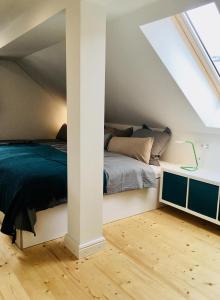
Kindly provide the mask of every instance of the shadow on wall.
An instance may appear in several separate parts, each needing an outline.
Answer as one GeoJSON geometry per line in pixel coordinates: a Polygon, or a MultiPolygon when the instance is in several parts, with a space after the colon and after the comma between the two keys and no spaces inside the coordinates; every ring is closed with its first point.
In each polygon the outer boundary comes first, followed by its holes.
{"type": "Polygon", "coordinates": [[[58,96],[52,96],[44,89],[39,85],[14,62],[1,60],[0,63],[0,80],[1,84],[0,95],[0,127],[1,125],[0,139],[42,139],[55,138],[58,130],[63,123],[66,123],[67,115],[65,98],[58,96]]]}

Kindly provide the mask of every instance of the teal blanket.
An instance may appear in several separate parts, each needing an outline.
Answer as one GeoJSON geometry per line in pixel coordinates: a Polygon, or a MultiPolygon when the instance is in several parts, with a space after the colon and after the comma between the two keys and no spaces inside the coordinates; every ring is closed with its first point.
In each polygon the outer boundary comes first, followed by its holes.
{"type": "Polygon", "coordinates": [[[1,231],[6,234],[13,236],[15,239],[16,229],[20,229],[30,231],[34,233],[34,227],[36,220],[36,212],[42,210],[61,204],[67,201],[67,157],[66,153],[60,151],[50,146],[46,145],[33,144],[27,145],[14,145],[0,146],[0,211],[4,212],[5,216],[2,225],[1,231]]]}

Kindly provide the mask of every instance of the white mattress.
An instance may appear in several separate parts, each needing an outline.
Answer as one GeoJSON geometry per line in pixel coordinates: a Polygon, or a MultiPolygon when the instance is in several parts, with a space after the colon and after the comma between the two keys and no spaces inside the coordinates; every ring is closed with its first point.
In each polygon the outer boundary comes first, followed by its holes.
{"type": "Polygon", "coordinates": [[[158,166],[150,165],[154,172],[155,173],[156,179],[160,178],[162,170],[160,166],[158,166]]]}

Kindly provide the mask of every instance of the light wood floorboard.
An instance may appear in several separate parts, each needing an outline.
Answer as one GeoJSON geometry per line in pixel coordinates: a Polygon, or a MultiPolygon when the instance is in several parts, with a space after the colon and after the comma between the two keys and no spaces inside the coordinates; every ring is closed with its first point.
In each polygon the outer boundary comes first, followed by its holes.
{"type": "Polygon", "coordinates": [[[220,300],[220,234],[219,227],[171,208],[163,208],[104,226],[104,233],[107,240],[106,248],[101,252],[86,259],[76,260],[64,246],[62,239],[27,249],[22,252],[12,245],[7,237],[0,233],[0,299],[9,300],[44,299],[85,300],[89,299],[152,300],[181,300],[185,299],[202,300],[220,300]]]}

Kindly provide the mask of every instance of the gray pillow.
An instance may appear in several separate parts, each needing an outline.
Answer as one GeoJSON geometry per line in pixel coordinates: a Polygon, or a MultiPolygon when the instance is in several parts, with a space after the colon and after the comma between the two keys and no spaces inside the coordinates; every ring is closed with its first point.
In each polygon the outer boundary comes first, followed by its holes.
{"type": "Polygon", "coordinates": [[[112,137],[112,134],[110,133],[106,133],[104,136],[104,149],[107,149],[109,142],[112,137]]]}
{"type": "Polygon", "coordinates": [[[67,124],[63,124],[59,130],[58,135],[57,133],[56,139],[61,139],[59,140],[67,141],[67,124]]]}
{"type": "Polygon", "coordinates": [[[150,128],[145,125],[143,127],[145,128],[141,129],[140,129],[134,132],[132,136],[135,137],[143,138],[152,137],[154,138],[154,141],[151,153],[150,164],[154,165],[159,166],[159,160],[161,156],[164,152],[171,138],[172,132],[171,134],[171,130],[167,127],[163,132],[159,131],[155,131],[150,129],[150,128]]]}
{"type": "Polygon", "coordinates": [[[113,135],[111,136],[122,137],[131,137],[133,133],[133,127],[132,127],[125,129],[119,129],[106,126],[105,127],[105,135],[106,133],[110,133],[113,135]]]}

